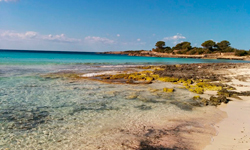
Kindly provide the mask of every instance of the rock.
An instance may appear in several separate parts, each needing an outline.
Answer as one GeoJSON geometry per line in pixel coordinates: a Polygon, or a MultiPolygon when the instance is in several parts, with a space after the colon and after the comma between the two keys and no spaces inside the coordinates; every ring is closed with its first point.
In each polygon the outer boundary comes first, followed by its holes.
{"type": "Polygon", "coordinates": [[[223,86],[221,83],[221,85],[210,83],[204,82],[200,82],[198,83],[194,86],[199,87],[205,89],[203,90],[217,91],[222,90],[223,86]]]}
{"type": "Polygon", "coordinates": [[[237,96],[250,96],[250,91],[237,92],[235,91],[228,91],[227,89],[223,89],[219,91],[218,90],[217,95],[223,96],[236,98],[239,99],[241,99],[237,96]]]}
{"type": "Polygon", "coordinates": [[[216,106],[221,104],[222,103],[228,103],[229,102],[229,98],[228,100],[225,96],[221,96],[215,97],[216,96],[211,96],[209,100],[204,98],[200,100],[201,104],[202,102],[204,106],[211,105],[212,106],[216,106]]]}
{"type": "Polygon", "coordinates": [[[200,96],[198,95],[196,96],[194,96],[193,99],[194,100],[200,99],[200,96]]]}
{"type": "Polygon", "coordinates": [[[192,87],[188,89],[190,90],[189,91],[199,94],[203,94],[204,92],[204,88],[198,87],[193,87],[195,88],[192,87]]]}
{"type": "Polygon", "coordinates": [[[174,91],[174,89],[172,88],[163,88],[163,91],[169,93],[175,92],[174,91]]]}
{"type": "Polygon", "coordinates": [[[216,96],[211,96],[210,98],[209,105],[211,105],[216,106],[221,104],[222,103],[228,103],[229,101],[225,96],[221,96],[215,97],[216,96]]]}

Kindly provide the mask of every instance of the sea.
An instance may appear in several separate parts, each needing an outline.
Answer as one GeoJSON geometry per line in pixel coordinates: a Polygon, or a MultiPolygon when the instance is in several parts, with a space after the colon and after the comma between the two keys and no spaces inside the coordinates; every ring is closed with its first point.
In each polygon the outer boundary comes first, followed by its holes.
{"type": "Polygon", "coordinates": [[[146,57],[142,57],[122,55],[102,54],[90,52],[72,52],[48,51],[0,50],[0,149],[16,149],[20,150],[39,149],[91,149],[139,149],[140,142],[145,139],[145,129],[156,125],[163,126],[167,125],[170,118],[187,117],[187,115],[194,116],[208,110],[194,108],[187,103],[191,101],[194,94],[184,89],[178,89],[173,93],[165,93],[161,91],[165,87],[171,87],[176,86],[169,83],[155,83],[147,85],[134,85],[105,83],[97,81],[85,79],[74,80],[59,77],[51,78],[45,76],[52,74],[68,72],[73,72],[84,75],[89,74],[91,75],[109,71],[123,71],[145,65],[185,64],[196,63],[241,63],[247,61],[233,60],[174,58],[146,57]]]}

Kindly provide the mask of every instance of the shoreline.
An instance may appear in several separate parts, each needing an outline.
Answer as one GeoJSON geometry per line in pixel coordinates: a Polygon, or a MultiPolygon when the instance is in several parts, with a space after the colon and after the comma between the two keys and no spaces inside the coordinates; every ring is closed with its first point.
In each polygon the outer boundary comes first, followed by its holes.
{"type": "MultiPolygon", "coordinates": [[[[246,150],[250,148],[250,121],[249,117],[250,111],[250,101],[249,97],[244,96],[240,96],[241,100],[234,99],[234,100],[227,104],[223,104],[217,107],[219,109],[227,113],[227,117],[222,120],[214,125],[215,129],[217,130],[218,134],[212,138],[212,140],[209,145],[206,146],[204,150],[224,149],[237,150],[246,150]]],[[[240,81],[236,79],[235,79],[231,82],[227,83],[234,86],[238,92],[243,91],[249,90],[250,86],[250,69],[249,67],[247,68],[246,68],[229,69],[230,72],[228,76],[235,77],[239,75],[243,76],[245,77],[244,81],[240,81]]]]}
{"type": "Polygon", "coordinates": [[[149,51],[145,51],[143,50],[138,52],[128,51],[130,52],[122,51],[117,51],[103,52],[99,54],[107,54],[122,55],[135,56],[152,57],[159,57],[176,58],[187,58],[204,59],[220,59],[237,60],[250,60],[250,57],[246,56],[235,56],[234,54],[226,53],[219,53],[209,54],[191,55],[182,54],[164,53],[155,52],[149,51]]]}
{"type": "MultiPolygon", "coordinates": [[[[50,73],[40,74],[41,82],[48,81],[45,85],[54,85],[55,82],[57,86],[52,86],[51,95],[54,95],[54,90],[62,89],[61,93],[65,93],[64,97],[69,95],[73,96],[63,100],[66,104],[71,106],[65,108],[65,103],[58,109],[52,108],[53,112],[65,112],[63,117],[53,115],[50,117],[41,119],[56,122],[61,122],[61,127],[53,126],[57,124],[42,124],[35,131],[36,135],[33,135],[33,131],[27,134],[32,137],[32,140],[16,145],[11,146],[21,149],[36,145],[39,148],[47,148],[55,146],[62,149],[117,149],[140,150],[156,150],[160,149],[183,150],[220,149],[228,143],[230,148],[237,142],[249,142],[245,137],[249,138],[250,136],[248,124],[242,124],[245,120],[249,118],[250,109],[245,109],[241,111],[242,106],[249,106],[250,103],[245,103],[248,98],[242,95],[250,96],[250,91],[248,91],[250,86],[250,63],[211,63],[201,64],[182,64],[155,66],[135,66],[118,69],[112,68],[96,69],[88,71],[62,70],[50,73]],[[69,103],[81,93],[76,105],[69,103]],[[35,137],[38,133],[45,140],[41,143],[36,143],[41,141],[41,137],[35,137]],[[233,122],[240,123],[233,126],[229,126],[233,122]],[[236,117],[241,116],[240,120],[234,118],[236,113],[236,117]],[[225,136],[232,138],[225,141],[225,136]],[[97,102],[91,104],[89,100],[97,102]],[[84,98],[89,101],[80,101],[84,98]],[[232,131],[231,135],[226,134],[232,131]],[[234,139],[234,143],[229,141],[234,139]],[[52,141],[48,139],[56,139],[52,141]],[[50,126],[54,128],[47,128],[50,126]]],[[[34,82],[29,86],[34,90],[34,82]]],[[[6,144],[6,148],[9,148],[9,144],[6,144]]],[[[45,107],[44,110],[51,111],[45,107]]],[[[61,106],[60,102],[56,106],[61,106]]]]}
{"type": "MultiPolygon", "coordinates": [[[[184,126],[184,129],[177,129],[181,131],[178,135],[172,136],[160,136],[156,141],[151,139],[151,140],[146,141],[141,149],[148,149],[152,148],[159,149],[167,147],[170,148],[182,149],[180,148],[197,149],[211,150],[218,149],[245,149],[249,148],[250,140],[250,127],[246,124],[250,124],[250,120],[248,120],[248,114],[250,114],[250,102],[249,97],[245,96],[239,96],[240,100],[233,97],[230,97],[231,102],[227,104],[222,103],[222,104],[215,107],[218,110],[217,115],[220,114],[220,117],[216,119],[212,118],[215,116],[204,115],[209,118],[202,121],[197,121],[203,119],[198,116],[194,116],[194,119],[183,121],[186,120],[179,116],[178,120],[184,123],[179,125],[177,124],[172,125],[177,127],[180,126],[184,126]],[[200,130],[195,124],[201,122],[206,129],[200,130]],[[178,146],[180,147],[175,147],[176,143],[176,139],[177,140],[184,142],[178,146]],[[186,125],[191,127],[195,130],[190,130],[185,127],[186,125]],[[211,121],[212,129],[209,126],[209,120],[211,121]],[[199,141],[199,143],[191,142],[193,140],[199,141]],[[195,132],[200,132],[204,134],[202,135],[195,132]],[[219,113],[220,111],[225,113],[225,115],[221,115],[224,113],[219,113]],[[190,135],[186,135],[187,130],[190,135]],[[187,122],[193,122],[190,124],[187,122]],[[198,134],[199,138],[196,137],[198,134]]],[[[230,79],[230,81],[222,81],[227,84],[236,88],[235,91],[240,92],[248,91],[250,86],[250,64],[216,64],[215,67],[208,67],[209,72],[212,72],[216,75],[218,75],[225,79],[230,79]],[[222,66],[221,68],[217,66],[222,66]]],[[[216,93],[212,91],[205,91],[205,93],[200,95],[203,97],[208,97],[212,95],[216,95],[216,93]]],[[[157,126],[152,125],[155,129],[162,130],[166,130],[167,126],[157,126]]],[[[208,64],[197,64],[196,67],[200,65],[203,67],[202,65],[206,66],[208,64]]],[[[211,114],[207,112],[203,113],[211,114]]]]}
{"type": "Polygon", "coordinates": [[[250,145],[250,128],[249,126],[250,122],[249,117],[248,115],[250,111],[249,112],[250,101],[247,97],[243,97],[241,101],[237,100],[233,101],[228,104],[223,104],[217,108],[223,111],[227,114],[227,117],[226,117],[219,122],[214,125],[214,127],[217,131],[217,135],[216,135],[211,138],[211,142],[203,149],[206,150],[225,149],[236,150],[245,150],[249,149],[250,145]]]}

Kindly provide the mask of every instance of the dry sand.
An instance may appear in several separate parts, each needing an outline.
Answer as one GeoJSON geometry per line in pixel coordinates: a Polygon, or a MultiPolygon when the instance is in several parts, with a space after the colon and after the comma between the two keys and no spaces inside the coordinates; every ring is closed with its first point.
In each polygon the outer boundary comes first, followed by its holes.
{"type": "MultiPolygon", "coordinates": [[[[217,131],[217,136],[214,136],[211,140],[211,141],[210,145],[206,146],[203,150],[250,150],[250,97],[242,97],[244,96],[240,97],[242,100],[237,100],[235,99],[227,104],[223,104],[218,107],[221,110],[226,112],[227,113],[227,117],[220,122],[214,125],[217,131]]],[[[233,82],[227,83],[236,87],[237,91],[249,91],[250,89],[250,68],[246,68],[242,67],[244,68],[233,69],[229,69],[227,70],[231,72],[228,76],[235,78],[231,81],[233,82]],[[245,81],[240,81],[236,79],[240,76],[240,77],[244,77],[245,81]]]]}

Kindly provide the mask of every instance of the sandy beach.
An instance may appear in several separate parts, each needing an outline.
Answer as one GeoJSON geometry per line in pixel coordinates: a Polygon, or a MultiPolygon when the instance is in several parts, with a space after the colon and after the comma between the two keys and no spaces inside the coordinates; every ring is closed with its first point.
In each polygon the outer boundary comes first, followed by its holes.
{"type": "MultiPolygon", "coordinates": [[[[227,117],[220,122],[214,125],[217,131],[217,135],[212,138],[210,144],[203,149],[205,150],[249,150],[250,148],[250,116],[249,118],[250,110],[250,97],[244,96],[240,96],[241,100],[234,99],[234,100],[227,104],[221,104],[218,108],[223,111],[227,113],[227,117]]],[[[238,92],[243,91],[248,91],[250,88],[250,82],[249,78],[250,74],[250,68],[245,66],[245,67],[237,69],[228,69],[229,73],[230,72],[228,76],[235,78],[230,82],[227,84],[233,85],[236,89],[238,92]],[[246,80],[244,81],[239,81],[238,79],[234,79],[241,75],[246,80]]]]}
{"type": "MultiPolygon", "coordinates": [[[[191,138],[187,141],[193,146],[187,147],[182,147],[185,149],[194,149],[198,150],[202,149],[207,150],[250,150],[250,116],[249,118],[250,110],[250,96],[239,96],[239,98],[230,98],[231,101],[227,104],[223,103],[217,107],[218,114],[210,118],[204,115],[205,121],[199,120],[199,122],[204,124],[207,129],[203,130],[203,134],[197,134],[197,130],[194,132],[190,132],[188,137],[186,134],[181,138],[186,139],[191,138]],[[215,132],[214,133],[212,129],[208,130],[210,128],[208,124],[209,120],[215,132]],[[209,140],[208,136],[212,137],[207,145],[205,141],[209,140]],[[191,142],[195,140],[197,142],[191,142]]],[[[223,76],[223,77],[230,78],[230,81],[225,84],[235,87],[237,92],[242,92],[250,90],[250,64],[242,64],[235,67],[227,69],[211,69],[210,71],[223,76]]],[[[216,91],[206,91],[202,96],[207,97],[210,95],[216,95],[216,91]]],[[[179,143],[180,145],[183,143],[179,143]]]]}

